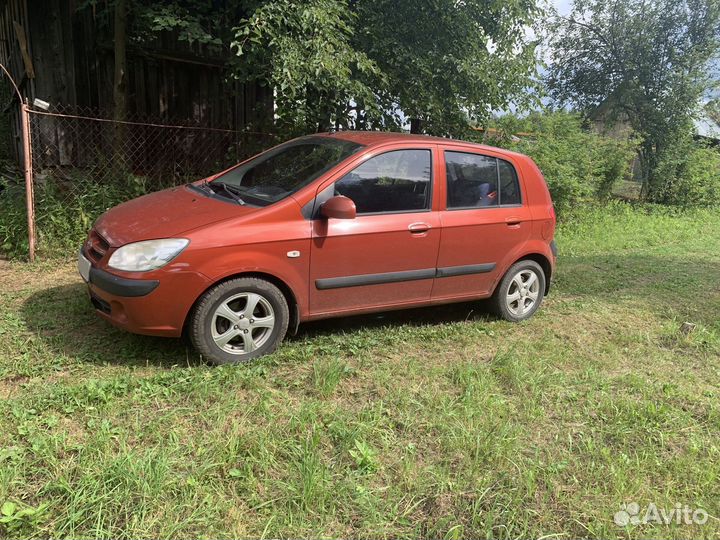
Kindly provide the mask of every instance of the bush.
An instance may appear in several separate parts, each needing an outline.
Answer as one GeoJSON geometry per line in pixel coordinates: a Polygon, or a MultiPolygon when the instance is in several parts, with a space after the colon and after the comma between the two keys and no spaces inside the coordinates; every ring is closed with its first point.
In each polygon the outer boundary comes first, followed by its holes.
{"type": "Polygon", "coordinates": [[[585,129],[580,115],[566,112],[534,113],[522,119],[510,115],[497,119],[498,138],[486,142],[520,152],[533,158],[544,174],[559,214],[565,213],[571,208],[585,201],[609,198],[614,184],[629,174],[634,152],[634,141],[609,138],[585,129]],[[522,134],[517,141],[512,135],[518,133],[522,134]]]}
{"type": "Polygon", "coordinates": [[[16,179],[11,179],[4,176],[0,180],[0,249],[5,256],[14,257],[26,255],[28,251],[27,216],[26,211],[24,186],[16,179]]]}
{"type": "Polygon", "coordinates": [[[664,155],[656,173],[657,185],[653,191],[651,199],[655,202],[686,207],[707,207],[720,205],[720,150],[706,147],[692,141],[688,141],[684,144],[678,143],[677,147],[664,155]]]}
{"type": "MultiPolygon", "coordinates": [[[[143,194],[147,191],[143,179],[129,175],[106,183],[99,183],[80,172],[75,172],[68,178],[60,180],[53,176],[46,177],[35,185],[36,232],[38,239],[37,251],[46,255],[73,255],[83,241],[96,218],[110,207],[143,194]]],[[[27,221],[24,184],[17,178],[0,177],[0,245],[3,253],[11,257],[24,257],[28,254],[27,221]]]]}

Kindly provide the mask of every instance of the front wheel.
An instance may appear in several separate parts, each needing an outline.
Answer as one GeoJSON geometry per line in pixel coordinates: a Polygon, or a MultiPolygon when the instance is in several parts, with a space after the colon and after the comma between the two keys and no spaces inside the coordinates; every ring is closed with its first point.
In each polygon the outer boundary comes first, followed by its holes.
{"type": "Polygon", "coordinates": [[[261,279],[253,278],[237,278],[220,284],[206,292],[197,304],[190,322],[190,336],[194,346],[204,358],[217,365],[247,361],[269,353],[275,350],[286,334],[289,318],[289,311],[286,299],[280,290],[273,284],[261,279]]]}
{"type": "Polygon", "coordinates": [[[511,322],[519,322],[530,318],[539,308],[542,302],[545,290],[545,275],[540,265],[533,260],[523,260],[511,266],[497,287],[492,297],[491,302],[493,309],[500,317],[511,322]]]}

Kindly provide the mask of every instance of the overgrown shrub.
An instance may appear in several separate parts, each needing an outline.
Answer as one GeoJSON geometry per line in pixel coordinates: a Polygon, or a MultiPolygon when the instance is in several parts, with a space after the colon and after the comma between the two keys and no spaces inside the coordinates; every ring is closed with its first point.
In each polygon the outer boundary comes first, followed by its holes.
{"type": "MultiPolygon", "coordinates": [[[[41,254],[50,255],[73,254],[82,242],[95,219],[109,208],[146,192],[146,185],[142,178],[126,175],[109,182],[99,183],[78,171],[60,181],[52,175],[44,178],[35,185],[36,230],[38,238],[38,250],[41,254]]],[[[11,257],[23,257],[28,253],[27,224],[24,184],[17,178],[10,178],[3,176],[0,180],[0,246],[4,254],[11,257]]]]}
{"type": "Polygon", "coordinates": [[[678,141],[678,145],[669,152],[663,153],[663,158],[657,169],[655,181],[655,187],[650,197],[653,202],[686,207],[706,207],[720,205],[720,149],[707,147],[691,140],[686,141],[678,141]]]}
{"type": "Polygon", "coordinates": [[[566,112],[534,113],[522,119],[511,115],[500,118],[496,121],[497,137],[484,141],[490,144],[500,146],[526,154],[533,158],[544,174],[557,209],[560,214],[582,202],[609,197],[616,182],[629,175],[634,151],[634,141],[615,139],[597,134],[584,127],[580,115],[566,112]]]}
{"type": "Polygon", "coordinates": [[[3,255],[11,257],[21,256],[28,253],[27,219],[24,188],[17,179],[13,179],[3,176],[0,180],[0,249],[3,255]]]}

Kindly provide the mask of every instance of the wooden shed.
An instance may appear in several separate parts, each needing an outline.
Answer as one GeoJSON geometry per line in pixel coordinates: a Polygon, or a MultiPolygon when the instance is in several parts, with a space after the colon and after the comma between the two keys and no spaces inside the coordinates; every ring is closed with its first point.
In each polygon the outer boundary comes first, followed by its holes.
{"type": "MultiPolygon", "coordinates": [[[[0,0],[0,62],[7,67],[17,82],[24,97],[32,103],[35,98],[63,108],[111,112],[113,108],[114,49],[112,26],[98,19],[96,13],[79,0],[0,0]]],[[[179,121],[215,128],[242,129],[249,124],[272,120],[272,92],[267,87],[234,82],[228,76],[227,61],[231,51],[220,53],[202,45],[178,40],[175,34],[165,31],[140,45],[129,42],[127,46],[127,118],[152,118],[156,120],[179,121]]],[[[19,129],[16,99],[8,92],[1,97],[4,114],[10,114],[16,142],[16,157],[20,158],[19,129]]]]}

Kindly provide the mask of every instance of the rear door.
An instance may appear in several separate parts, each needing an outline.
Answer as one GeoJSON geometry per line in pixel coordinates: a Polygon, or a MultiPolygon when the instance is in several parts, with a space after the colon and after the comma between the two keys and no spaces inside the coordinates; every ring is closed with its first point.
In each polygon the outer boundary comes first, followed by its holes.
{"type": "Polygon", "coordinates": [[[318,200],[341,194],[355,201],[358,216],[353,220],[314,218],[313,223],[313,239],[310,268],[310,313],[314,315],[351,310],[362,310],[380,306],[387,307],[430,300],[440,240],[440,221],[434,187],[437,152],[437,145],[401,145],[371,155],[353,169],[331,183],[319,187],[318,200]]]}
{"type": "Polygon", "coordinates": [[[446,146],[441,150],[443,167],[439,172],[445,187],[444,209],[439,213],[443,230],[439,252],[437,276],[432,293],[432,299],[455,298],[488,295],[505,268],[515,248],[529,238],[532,224],[530,212],[525,200],[521,179],[514,164],[507,158],[499,154],[460,147],[446,146]]]}

